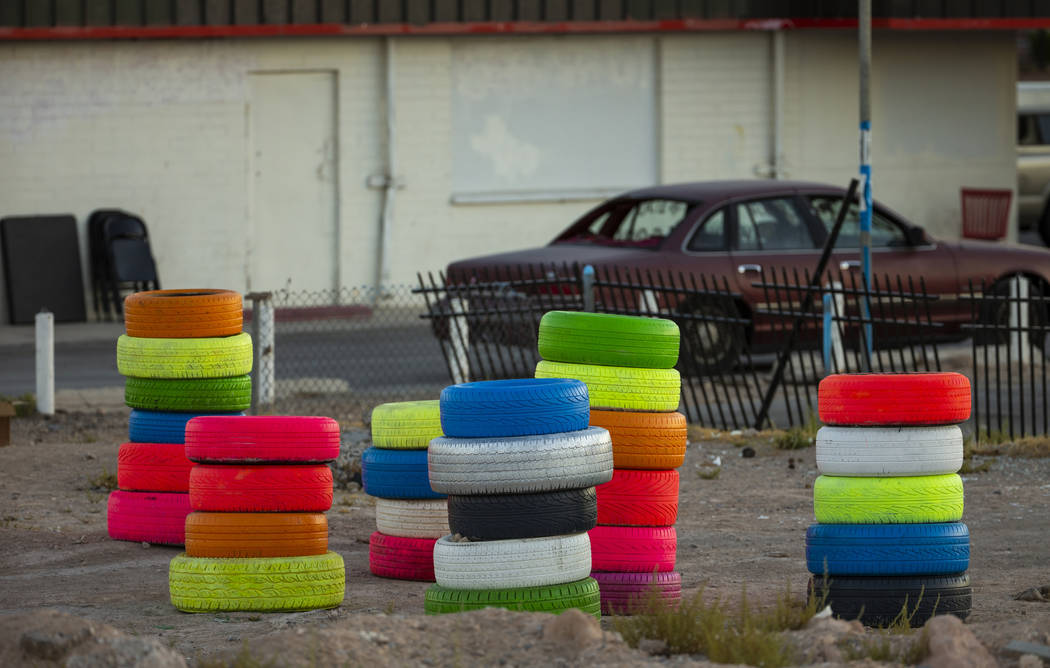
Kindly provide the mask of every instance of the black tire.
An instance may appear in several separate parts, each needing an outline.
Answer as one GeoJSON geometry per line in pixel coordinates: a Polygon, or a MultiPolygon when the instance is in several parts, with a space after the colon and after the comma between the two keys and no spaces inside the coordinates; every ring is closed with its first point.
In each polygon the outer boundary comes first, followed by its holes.
{"type": "Polygon", "coordinates": [[[678,324],[681,334],[681,350],[678,363],[684,377],[728,371],[736,365],[747,341],[746,330],[743,324],[719,321],[723,318],[741,318],[739,308],[732,300],[714,297],[703,297],[684,302],[677,307],[677,315],[672,314],[671,319],[678,324]]]}
{"type": "Polygon", "coordinates": [[[527,494],[487,495],[453,495],[448,497],[448,519],[451,532],[460,534],[472,540],[497,540],[562,535],[585,532],[595,527],[597,522],[597,497],[594,487],[563,491],[527,494]]]}
{"type": "Polygon", "coordinates": [[[964,620],[970,615],[972,603],[972,590],[968,574],[950,576],[872,577],[830,577],[826,586],[823,575],[812,577],[810,584],[818,599],[825,594],[835,616],[847,620],[859,619],[865,626],[884,627],[891,625],[907,605],[910,627],[920,627],[935,614],[952,614],[964,620]]]}
{"type": "MultiPolygon", "coordinates": [[[[1007,300],[1010,295],[1010,278],[1006,277],[995,282],[985,294],[992,298],[980,300],[979,305],[978,322],[982,325],[994,325],[997,329],[977,329],[976,336],[978,345],[1004,345],[1010,341],[1009,320],[1011,308],[1016,308],[1015,304],[1007,300]]],[[[1031,329],[1029,333],[1030,345],[1041,352],[1045,346],[1044,336],[1038,336],[1039,331],[1045,333],[1050,326],[1047,307],[1041,297],[1047,296],[1047,288],[1040,283],[1030,282],[1029,296],[1033,299],[1029,304],[1028,324],[1031,329]]]]}

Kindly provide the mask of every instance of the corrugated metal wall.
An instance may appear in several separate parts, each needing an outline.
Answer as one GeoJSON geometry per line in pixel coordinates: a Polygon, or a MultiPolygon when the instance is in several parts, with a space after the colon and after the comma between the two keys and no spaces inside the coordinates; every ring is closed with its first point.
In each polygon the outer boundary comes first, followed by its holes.
{"type": "MultiPolygon", "coordinates": [[[[424,24],[440,22],[520,22],[607,21],[681,19],[842,18],[856,18],[857,3],[851,0],[408,0],[3,0],[0,4],[0,27],[152,26],[334,24],[424,24]]],[[[873,16],[887,18],[1024,18],[1050,16],[1050,0],[873,0],[873,16]]]]}

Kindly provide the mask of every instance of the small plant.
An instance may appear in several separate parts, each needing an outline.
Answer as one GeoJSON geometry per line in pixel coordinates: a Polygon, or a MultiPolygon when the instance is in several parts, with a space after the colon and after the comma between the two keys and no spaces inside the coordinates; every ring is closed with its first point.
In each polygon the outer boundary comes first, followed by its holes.
{"type": "Polygon", "coordinates": [[[27,392],[17,397],[11,397],[0,395],[0,401],[5,401],[11,403],[15,412],[15,417],[26,417],[35,415],[37,411],[35,395],[27,392]]]}
{"type": "Polygon", "coordinates": [[[98,491],[111,491],[117,489],[118,484],[116,474],[108,472],[108,469],[103,469],[102,473],[87,479],[87,489],[98,491]]]}
{"type": "Polygon", "coordinates": [[[793,427],[781,433],[774,438],[774,444],[777,449],[786,450],[790,450],[803,449],[812,446],[815,442],[815,437],[821,425],[819,420],[813,412],[810,412],[804,425],[793,427]]]}
{"type": "Polygon", "coordinates": [[[844,638],[840,643],[844,657],[848,661],[867,659],[875,661],[908,665],[916,665],[926,658],[927,646],[927,632],[925,627],[913,637],[905,637],[912,633],[911,623],[922,599],[921,592],[910,614],[906,602],[901,610],[890,624],[885,627],[874,630],[873,636],[856,639],[844,638]]]}

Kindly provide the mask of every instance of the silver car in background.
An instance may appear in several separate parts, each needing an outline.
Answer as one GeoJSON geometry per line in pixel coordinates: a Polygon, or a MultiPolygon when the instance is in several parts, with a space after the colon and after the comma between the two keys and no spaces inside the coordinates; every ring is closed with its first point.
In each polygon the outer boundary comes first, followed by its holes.
{"type": "Polygon", "coordinates": [[[1017,103],[1018,117],[1017,128],[1018,220],[1021,230],[1036,227],[1044,243],[1050,246],[1050,160],[1050,82],[1019,82],[1017,86],[1017,103]]]}

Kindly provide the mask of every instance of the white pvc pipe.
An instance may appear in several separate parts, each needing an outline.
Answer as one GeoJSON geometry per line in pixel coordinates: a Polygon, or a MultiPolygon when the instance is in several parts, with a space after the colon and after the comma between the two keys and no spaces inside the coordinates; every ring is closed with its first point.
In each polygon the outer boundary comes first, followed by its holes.
{"type": "Polygon", "coordinates": [[[43,310],[35,315],[35,350],[36,372],[36,406],[39,413],[45,415],[53,415],[55,411],[54,390],[54,314],[43,310]]]}

